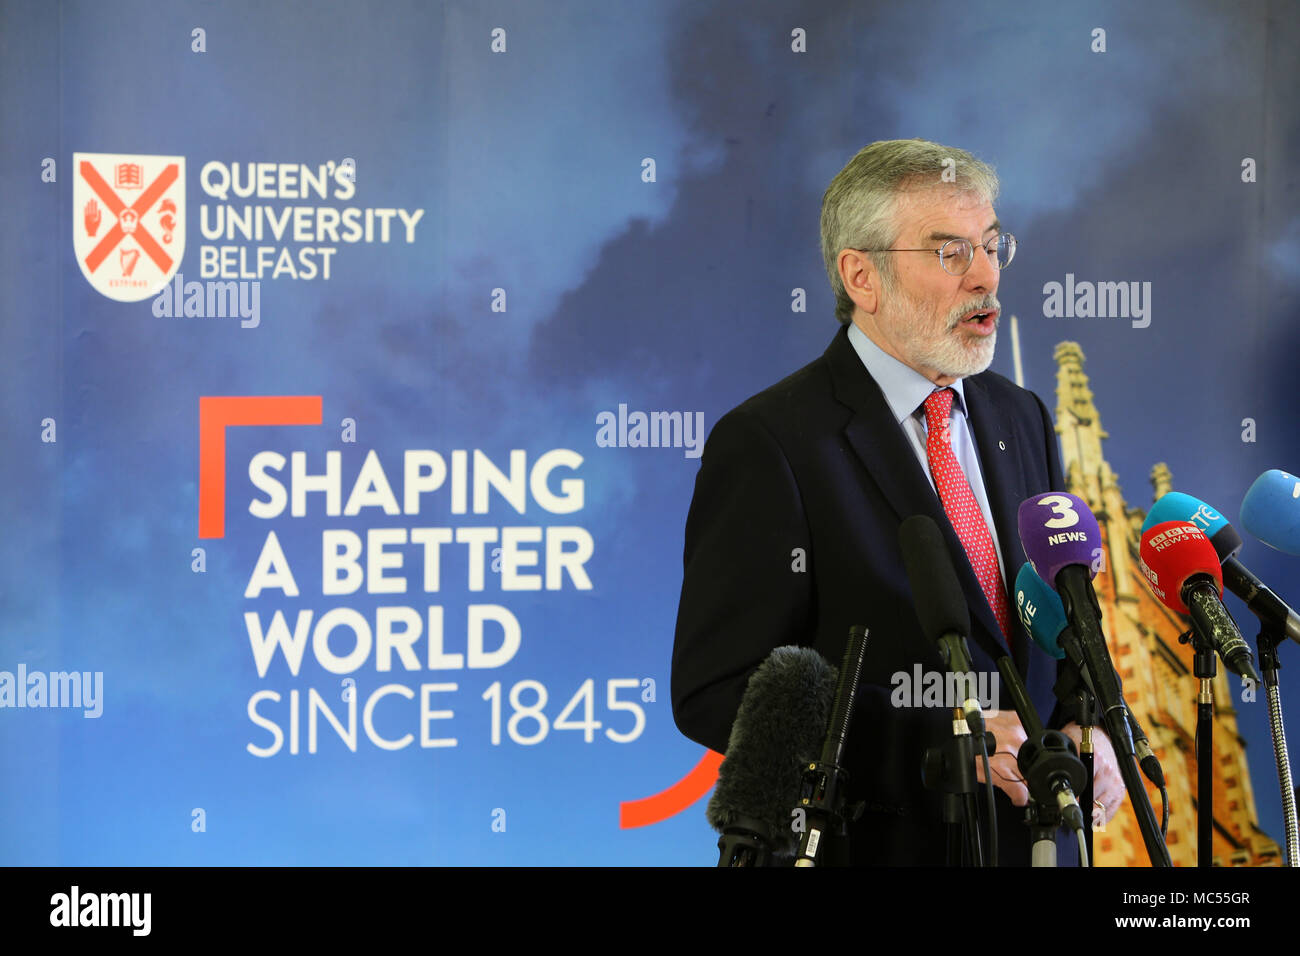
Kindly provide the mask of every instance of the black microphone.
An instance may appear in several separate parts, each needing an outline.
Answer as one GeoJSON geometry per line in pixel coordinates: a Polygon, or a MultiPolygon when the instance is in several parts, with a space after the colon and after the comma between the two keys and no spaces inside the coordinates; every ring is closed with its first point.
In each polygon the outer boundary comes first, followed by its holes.
{"type": "Polygon", "coordinates": [[[1244,602],[1250,610],[1266,625],[1274,625],[1293,641],[1300,643],[1300,616],[1293,610],[1235,557],[1229,557],[1223,561],[1222,569],[1224,585],[1244,602]]]}
{"type": "Polygon", "coordinates": [[[1017,764],[1035,801],[1054,803],[1063,820],[1072,830],[1080,832],[1084,829],[1084,818],[1075,793],[1087,784],[1083,765],[1078,756],[1073,741],[1062,731],[1046,731],[1012,659],[1008,656],[1001,656],[996,663],[1026,735],[1026,741],[1021,745],[1017,754],[1017,764]]]}
{"type": "Polygon", "coordinates": [[[961,684],[962,709],[971,732],[977,736],[984,735],[983,716],[976,689],[972,663],[966,638],[970,630],[969,610],[941,531],[929,516],[917,514],[902,521],[899,534],[904,565],[913,594],[913,602],[924,635],[937,643],[945,667],[961,684]]]}
{"type": "Polygon", "coordinates": [[[996,804],[993,797],[989,754],[997,744],[986,731],[966,636],[970,629],[969,610],[946,543],[936,523],[929,516],[917,514],[903,521],[899,530],[900,549],[913,595],[913,604],[924,635],[935,642],[946,669],[954,678],[964,722],[953,721],[953,735],[946,744],[925,750],[922,775],[925,787],[944,793],[944,819],[949,825],[949,865],[957,864],[958,813],[964,821],[967,858],[972,865],[983,865],[983,853],[979,833],[974,764],[977,743],[984,770],[989,812],[990,865],[998,866],[999,853],[996,804]]]}
{"type": "Polygon", "coordinates": [[[1130,708],[1126,705],[1126,713],[1133,732],[1137,757],[1144,775],[1162,791],[1166,789],[1166,783],[1161,766],[1157,758],[1146,734],[1130,708]]]}
{"type": "Polygon", "coordinates": [[[1101,612],[1091,580],[1104,553],[1098,522],[1085,501],[1069,493],[1057,492],[1034,496],[1021,504],[1018,515],[1019,536],[1027,556],[1040,577],[1058,591],[1094,684],[1102,722],[1119,759],[1118,763],[1152,866],[1171,867],[1172,862],[1140,777],[1128,714],[1101,625],[1101,612]]]}
{"type": "MultiPolygon", "coordinates": [[[[1068,622],[1060,597],[1038,577],[1027,562],[1019,571],[1015,584],[1016,603],[1020,618],[1034,642],[1056,660],[1066,658],[1095,700],[1099,698],[1077,638],[1068,622]]],[[[1149,780],[1162,790],[1167,787],[1162,769],[1145,733],[1127,704],[1125,710],[1133,735],[1137,757],[1142,770],[1149,780]]],[[[1118,687],[1120,681],[1117,673],[1114,678],[1118,687]]]]}
{"type": "Polygon", "coordinates": [[[796,645],[775,648],[750,678],[731,730],[726,756],[719,769],[719,780],[707,809],[707,819],[719,833],[720,867],[789,865],[797,851],[799,835],[794,831],[792,811],[799,804],[803,771],[821,752],[836,692],[837,672],[817,651],[796,645]]]}
{"type": "Polygon", "coordinates": [[[804,810],[803,827],[794,861],[794,867],[815,867],[823,859],[849,860],[847,840],[823,856],[825,837],[829,836],[832,847],[837,837],[848,838],[843,810],[850,776],[842,764],[867,646],[868,629],[861,625],[850,626],[849,638],[838,675],[830,719],[819,761],[805,765],[801,787],[800,809],[804,810]]]}

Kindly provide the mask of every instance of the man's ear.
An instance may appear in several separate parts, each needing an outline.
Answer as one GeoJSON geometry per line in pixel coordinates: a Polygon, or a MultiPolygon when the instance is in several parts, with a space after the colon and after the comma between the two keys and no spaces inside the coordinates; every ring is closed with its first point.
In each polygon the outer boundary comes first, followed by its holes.
{"type": "Polygon", "coordinates": [[[858,308],[873,315],[878,309],[881,278],[879,272],[867,253],[847,248],[840,251],[837,261],[838,270],[846,292],[858,308]]]}

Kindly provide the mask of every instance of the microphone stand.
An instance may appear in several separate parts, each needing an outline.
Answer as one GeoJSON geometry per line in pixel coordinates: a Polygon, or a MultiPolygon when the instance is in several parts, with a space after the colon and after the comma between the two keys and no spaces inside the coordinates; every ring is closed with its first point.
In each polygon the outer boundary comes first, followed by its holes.
{"type": "Polygon", "coordinates": [[[1297,824],[1296,791],[1293,785],[1282,713],[1278,671],[1281,665],[1276,649],[1286,638],[1285,630],[1276,622],[1270,623],[1261,622],[1261,630],[1257,642],[1262,673],[1268,702],[1270,727],[1281,791],[1286,840],[1286,864],[1291,867],[1300,866],[1300,836],[1297,824]]]}
{"type": "Polygon", "coordinates": [[[1084,824],[1074,790],[1083,784],[1084,769],[1068,736],[1059,731],[1045,730],[1019,674],[1010,658],[1005,656],[998,659],[998,668],[1010,692],[1014,707],[1026,732],[1026,740],[1019,748],[1017,764],[1030,792],[1031,799],[1026,815],[1032,838],[1031,866],[1057,866],[1055,833],[1063,823],[1080,833],[1084,824]]]}
{"type": "Polygon", "coordinates": [[[1217,670],[1217,659],[1214,645],[1194,628],[1179,637],[1180,643],[1190,643],[1194,651],[1193,672],[1198,681],[1196,740],[1197,774],[1197,868],[1208,868],[1212,866],[1213,846],[1213,732],[1214,698],[1212,682],[1217,670]]]}
{"type": "Polygon", "coordinates": [[[1089,866],[1093,865],[1093,839],[1092,816],[1094,804],[1094,754],[1093,731],[1098,715],[1096,699],[1089,682],[1083,675],[1083,664],[1071,655],[1076,646],[1074,642],[1069,642],[1069,650],[1065,651],[1065,684],[1060,679],[1053,690],[1061,704],[1075,703],[1082,734],[1079,755],[1085,771],[1086,782],[1079,799],[1084,818],[1084,844],[1089,866]]]}
{"type": "Polygon", "coordinates": [[[1077,693],[1079,705],[1079,720],[1082,736],[1079,756],[1084,768],[1086,783],[1079,798],[1084,818],[1084,839],[1089,866],[1094,865],[1093,836],[1092,820],[1094,803],[1094,760],[1093,727],[1097,715],[1095,701],[1093,695],[1081,681],[1077,693]]]}
{"type": "Polygon", "coordinates": [[[794,861],[794,867],[816,867],[822,858],[832,858],[836,864],[846,865],[848,861],[847,828],[843,812],[849,776],[841,764],[866,651],[868,629],[855,624],[851,628],[840,671],[831,717],[820,759],[808,765],[803,776],[800,807],[804,812],[805,822],[794,861]],[[833,859],[826,849],[824,843],[832,844],[833,859]]]}
{"type": "MultiPolygon", "coordinates": [[[[943,792],[943,818],[947,826],[947,866],[963,865],[984,866],[984,861],[979,832],[976,795],[979,787],[975,776],[976,740],[961,709],[953,708],[952,735],[943,744],[927,748],[923,755],[922,782],[927,789],[943,792]],[[965,856],[961,851],[965,843],[965,856]]],[[[996,746],[991,734],[983,732],[988,752],[992,753],[996,746]]],[[[998,839],[995,832],[991,839],[998,839]]]]}
{"type": "MultiPolygon", "coordinates": [[[[1119,687],[1108,653],[1090,655],[1087,648],[1099,647],[1105,651],[1105,639],[1100,630],[1100,609],[1089,587],[1083,600],[1090,601],[1098,623],[1091,640],[1087,643],[1077,634],[1071,639],[1077,648],[1076,655],[1086,662],[1093,679],[1101,721],[1115,750],[1118,767],[1135,814],[1152,867],[1172,867],[1172,860],[1141,777],[1128,716],[1129,711],[1119,687]]],[[[1073,611],[1075,595],[1069,588],[1059,589],[1068,619],[1077,621],[1076,628],[1081,627],[1085,618],[1077,618],[1073,611]]]]}
{"type": "MultiPolygon", "coordinates": [[[[981,867],[985,865],[980,835],[977,793],[978,787],[974,766],[979,742],[986,760],[996,750],[996,738],[985,730],[982,714],[977,704],[967,711],[965,703],[952,711],[952,735],[944,744],[924,750],[922,765],[922,782],[927,789],[944,792],[942,817],[947,825],[947,866],[965,865],[981,867]]],[[[958,700],[965,702],[975,701],[977,694],[969,654],[964,637],[951,632],[939,637],[937,644],[945,667],[954,677],[958,700]]],[[[995,807],[990,802],[990,864],[996,866],[998,859],[995,807]]]]}

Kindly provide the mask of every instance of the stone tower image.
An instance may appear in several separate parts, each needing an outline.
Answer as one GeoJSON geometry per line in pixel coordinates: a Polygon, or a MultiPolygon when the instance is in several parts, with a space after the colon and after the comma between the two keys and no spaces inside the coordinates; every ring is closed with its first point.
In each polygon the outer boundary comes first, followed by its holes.
{"type": "MultiPolygon", "coordinates": [[[[1189,627],[1185,619],[1164,607],[1148,590],[1138,565],[1138,534],[1146,511],[1126,504],[1118,479],[1103,454],[1103,440],[1107,438],[1083,367],[1085,358],[1077,342],[1062,342],[1056,346],[1057,388],[1056,424],[1069,491],[1086,500],[1099,521],[1108,565],[1095,581],[1107,640],[1128,701],[1163,766],[1169,789],[1170,819],[1167,840],[1171,858],[1176,866],[1196,866],[1196,773],[1195,738],[1197,681],[1192,672],[1192,649],[1178,639],[1189,627]]],[[[1241,683],[1219,663],[1215,680],[1214,777],[1214,865],[1281,865],[1280,846],[1259,829],[1250,775],[1234,707],[1241,698],[1241,683]]],[[[1102,866],[1149,866],[1149,861],[1133,812],[1127,805],[1094,840],[1095,864],[1102,866]]],[[[1164,464],[1154,464],[1150,475],[1155,499],[1173,489],[1173,476],[1164,464]]],[[[1159,791],[1147,784],[1157,820],[1162,812],[1159,791]]]]}

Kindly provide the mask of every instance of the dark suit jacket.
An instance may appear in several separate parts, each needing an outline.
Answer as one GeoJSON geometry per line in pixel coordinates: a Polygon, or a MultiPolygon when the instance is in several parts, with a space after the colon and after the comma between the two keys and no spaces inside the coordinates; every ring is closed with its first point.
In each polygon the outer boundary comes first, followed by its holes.
{"type": "MultiPolygon", "coordinates": [[[[853,862],[891,865],[943,864],[946,850],[940,797],[921,786],[922,750],[951,734],[950,713],[942,708],[897,708],[890,705],[891,676],[920,664],[926,671],[944,671],[935,646],[921,634],[901,556],[898,534],[900,522],[913,514],[929,514],[943,531],[972,613],[970,647],[976,670],[996,673],[995,657],[1006,653],[992,612],[937,496],[881,391],[850,344],[844,327],[822,357],[726,414],[707,439],[685,530],[684,576],[672,664],[672,700],[676,724],[686,736],[722,753],[749,676],[776,646],[794,644],[812,647],[838,668],[851,624],[865,624],[871,633],[846,756],[851,799],[865,801],[868,810],[850,833],[853,862]],[[806,556],[806,569],[799,571],[796,548],[806,556]]],[[[1006,572],[1013,582],[1025,559],[1017,531],[1017,506],[1032,495],[1065,488],[1053,423],[1041,400],[998,374],[987,372],[965,379],[964,394],[1006,572]]],[[[1033,644],[1015,617],[1010,651],[1047,726],[1059,726],[1066,716],[1053,710],[1057,663],[1033,644]]],[[[998,790],[1001,862],[1029,865],[1029,840],[1022,813],[998,790]]],[[[1001,693],[1000,708],[1011,711],[1010,697],[1001,693]]],[[[1070,853],[1060,842],[1062,863],[1070,853]]]]}

